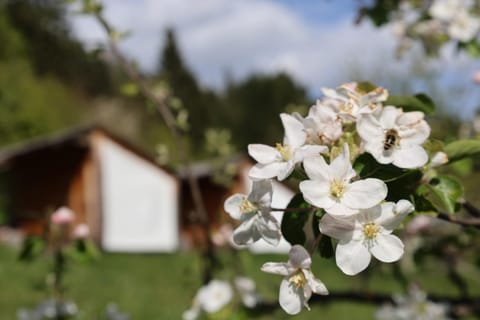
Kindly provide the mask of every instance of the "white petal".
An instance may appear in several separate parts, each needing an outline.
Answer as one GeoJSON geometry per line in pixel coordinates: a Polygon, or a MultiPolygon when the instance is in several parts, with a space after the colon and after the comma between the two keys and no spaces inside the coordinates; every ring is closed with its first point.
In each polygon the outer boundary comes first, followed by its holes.
{"type": "Polygon", "coordinates": [[[350,160],[350,154],[348,144],[345,143],[343,147],[343,151],[331,162],[330,167],[333,177],[339,181],[348,180],[352,179],[356,174],[352,167],[350,160]]]}
{"type": "Polygon", "coordinates": [[[353,232],[355,225],[353,219],[341,219],[335,218],[329,214],[325,214],[321,219],[319,223],[319,229],[321,233],[329,236],[336,239],[341,240],[349,240],[352,238],[353,232]]]}
{"type": "Polygon", "coordinates": [[[262,271],[265,272],[279,275],[286,276],[295,271],[295,270],[290,264],[286,263],[279,263],[269,262],[264,264],[261,268],[262,271]]]}
{"type": "Polygon", "coordinates": [[[367,268],[369,264],[371,259],[371,255],[367,248],[363,245],[361,241],[353,241],[347,242],[341,241],[337,244],[336,251],[336,261],[337,265],[345,274],[350,275],[355,275],[367,268]]]}
{"type": "Polygon", "coordinates": [[[272,184],[270,180],[261,180],[257,181],[253,181],[252,184],[252,190],[248,197],[249,201],[256,203],[258,203],[263,207],[269,207],[271,203],[272,193],[272,184]]]}
{"type": "Polygon", "coordinates": [[[293,315],[300,313],[305,302],[304,291],[303,293],[303,288],[297,288],[290,283],[287,279],[283,279],[280,286],[279,299],[279,303],[280,305],[286,313],[293,315]]]}
{"type": "Polygon", "coordinates": [[[400,129],[398,132],[400,139],[400,146],[407,145],[423,144],[429,136],[431,130],[429,125],[423,120],[417,124],[413,126],[400,129]]]}
{"type": "Polygon", "coordinates": [[[256,226],[261,236],[265,241],[274,246],[277,246],[281,238],[280,228],[277,222],[274,217],[269,214],[261,214],[257,219],[256,226]]]}
{"type": "Polygon", "coordinates": [[[303,124],[299,120],[292,116],[285,113],[280,114],[281,119],[285,132],[285,143],[289,145],[294,149],[295,149],[301,146],[305,143],[306,135],[303,124]]]}
{"type": "Polygon", "coordinates": [[[273,178],[286,171],[287,167],[287,162],[273,162],[269,164],[257,164],[250,169],[249,173],[249,177],[253,180],[263,180],[273,178]]]}
{"type": "Polygon", "coordinates": [[[353,209],[347,206],[342,203],[336,202],[334,202],[332,206],[324,208],[326,212],[336,217],[341,218],[347,218],[358,213],[359,209],[353,209]]]}
{"type": "Polygon", "coordinates": [[[425,150],[420,146],[416,145],[412,145],[411,147],[405,148],[396,149],[393,155],[394,160],[393,161],[394,165],[400,168],[417,168],[422,166],[426,164],[428,160],[428,156],[425,150]]]}
{"type": "Polygon", "coordinates": [[[341,199],[341,203],[353,209],[364,209],[372,207],[384,200],[387,194],[388,190],[386,184],[382,181],[378,179],[372,178],[366,178],[368,179],[360,180],[356,181],[350,184],[341,199]]]}
{"type": "Polygon", "coordinates": [[[259,163],[263,164],[267,164],[281,159],[281,156],[277,149],[273,147],[267,145],[261,144],[249,144],[248,147],[248,151],[249,155],[259,163]]]}
{"type": "Polygon", "coordinates": [[[392,163],[394,159],[393,154],[395,149],[391,149],[387,150],[384,149],[384,144],[383,139],[381,140],[371,142],[367,142],[365,146],[365,150],[371,154],[377,161],[378,162],[382,164],[387,164],[392,163]]]}
{"type": "Polygon", "coordinates": [[[328,294],[328,290],[322,281],[314,277],[314,276],[310,270],[302,270],[307,280],[308,284],[314,293],[322,295],[326,295],[328,294]]]}
{"type": "Polygon", "coordinates": [[[242,203],[246,198],[246,196],[242,194],[235,194],[226,199],[226,200],[224,204],[224,210],[234,219],[239,220],[242,214],[240,210],[240,206],[242,203]]]}
{"type": "Polygon", "coordinates": [[[395,128],[396,126],[396,121],[398,117],[402,114],[402,110],[393,106],[387,106],[385,107],[384,107],[380,116],[379,121],[383,129],[388,129],[395,128]]]}
{"type": "Polygon", "coordinates": [[[370,249],[371,254],[377,259],[383,262],[393,262],[399,260],[403,254],[404,250],[404,246],[401,240],[397,236],[390,234],[378,234],[375,239],[373,246],[370,249]]]}
{"type": "Polygon", "coordinates": [[[382,214],[379,218],[375,220],[376,223],[383,226],[387,230],[391,232],[399,226],[407,215],[413,211],[414,209],[413,205],[407,200],[400,200],[396,205],[391,202],[386,202],[381,205],[382,210],[382,214]]]}
{"type": "Polygon", "coordinates": [[[325,160],[322,156],[317,156],[319,157],[314,157],[306,158],[303,163],[306,172],[309,178],[313,180],[326,181],[333,181],[333,176],[330,168],[327,164],[325,160]]]}
{"type": "Polygon", "coordinates": [[[297,163],[303,161],[307,158],[314,157],[320,157],[320,154],[328,152],[328,147],[320,145],[304,145],[295,151],[294,157],[294,161],[297,163]]]}
{"type": "Polygon", "coordinates": [[[305,249],[305,248],[300,245],[295,245],[290,249],[289,254],[289,262],[293,267],[297,269],[302,268],[302,269],[309,268],[311,264],[311,259],[310,255],[305,249]]]}
{"type": "Polygon", "coordinates": [[[245,221],[236,228],[233,233],[233,242],[238,245],[246,245],[251,243],[259,239],[260,235],[256,229],[255,224],[255,218],[253,218],[246,221],[245,221]]]}
{"type": "Polygon", "coordinates": [[[362,115],[358,120],[356,126],[358,132],[361,138],[366,142],[370,143],[376,141],[383,141],[384,134],[383,129],[377,119],[372,115],[362,115]]]}
{"type": "Polygon", "coordinates": [[[323,182],[312,180],[300,181],[299,188],[302,193],[305,200],[310,203],[320,208],[329,208],[335,205],[335,200],[331,197],[330,192],[330,184],[327,182],[323,182]]]}
{"type": "Polygon", "coordinates": [[[284,166],[283,168],[277,175],[277,179],[280,181],[282,181],[288,177],[292,173],[295,168],[295,162],[293,161],[283,162],[284,166]]]}

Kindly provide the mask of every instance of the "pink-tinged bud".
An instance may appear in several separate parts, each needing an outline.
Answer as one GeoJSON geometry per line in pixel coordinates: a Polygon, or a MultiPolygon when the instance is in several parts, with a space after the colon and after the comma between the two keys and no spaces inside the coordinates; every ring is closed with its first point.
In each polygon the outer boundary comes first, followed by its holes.
{"type": "Polygon", "coordinates": [[[83,223],[76,226],[73,232],[73,237],[76,239],[85,239],[89,236],[90,232],[89,226],[83,223]]]}
{"type": "Polygon", "coordinates": [[[74,212],[70,209],[66,207],[61,207],[55,211],[51,216],[51,222],[55,225],[68,225],[72,223],[75,217],[75,216],[74,212]]]}
{"type": "Polygon", "coordinates": [[[473,75],[473,81],[478,84],[480,84],[480,70],[478,71],[476,71],[473,75]]]}
{"type": "Polygon", "coordinates": [[[230,239],[231,239],[233,234],[233,230],[230,224],[224,224],[221,226],[215,231],[213,233],[211,238],[213,243],[218,246],[224,246],[230,243],[230,239]]]}

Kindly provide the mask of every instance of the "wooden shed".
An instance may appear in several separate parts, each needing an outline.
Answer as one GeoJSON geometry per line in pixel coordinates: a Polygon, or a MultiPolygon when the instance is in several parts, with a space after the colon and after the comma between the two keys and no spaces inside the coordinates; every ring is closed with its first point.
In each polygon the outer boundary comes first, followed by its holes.
{"type": "Polygon", "coordinates": [[[44,229],[47,215],[60,206],[66,205],[76,212],[76,223],[85,223],[89,225],[92,237],[104,250],[127,252],[170,252],[178,249],[180,245],[179,230],[179,181],[173,173],[156,164],[150,157],[127,142],[101,127],[91,126],[44,138],[37,139],[0,151],[0,166],[8,201],[7,209],[9,222],[12,226],[21,228],[29,234],[41,234],[44,229]]]}

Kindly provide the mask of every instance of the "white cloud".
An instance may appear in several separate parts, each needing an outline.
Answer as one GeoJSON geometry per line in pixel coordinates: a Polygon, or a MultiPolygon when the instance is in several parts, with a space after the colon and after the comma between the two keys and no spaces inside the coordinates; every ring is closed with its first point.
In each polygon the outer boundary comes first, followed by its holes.
{"type": "MultiPolygon", "coordinates": [[[[176,29],[179,45],[186,61],[204,85],[218,88],[222,86],[226,74],[236,79],[243,77],[254,71],[272,72],[282,70],[287,71],[317,95],[321,86],[333,86],[351,79],[354,70],[368,74],[367,70],[383,73],[389,72],[406,74],[405,62],[399,62],[394,57],[394,40],[389,30],[376,28],[366,23],[355,27],[350,19],[327,24],[309,24],[291,8],[271,0],[244,0],[240,1],[224,0],[104,0],[106,17],[119,29],[132,31],[132,36],[122,43],[121,48],[145,70],[154,70],[159,60],[159,51],[163,42],[163,31],[169,25],[176,29]]],[[[74,30],[78,37],[91,44],[105,38],[102,32],[93,19],[76,17],[72,19],[74,30]]],[[[464,68],[463,59],[459,66],[464,68]]]]}

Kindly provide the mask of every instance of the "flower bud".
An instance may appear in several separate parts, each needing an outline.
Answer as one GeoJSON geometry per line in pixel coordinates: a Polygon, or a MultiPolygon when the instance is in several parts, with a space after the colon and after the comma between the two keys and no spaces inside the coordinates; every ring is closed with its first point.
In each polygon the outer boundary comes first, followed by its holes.
{"type": "Polygon", "coordinates": [[[55,225],[68,225],[72,223],[75,217],[75,215],[73,211],[67,207],[61,207],[55,211],[51,216],[51,222],[55,225]]]}

